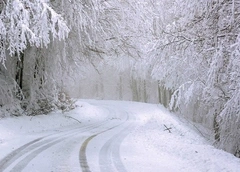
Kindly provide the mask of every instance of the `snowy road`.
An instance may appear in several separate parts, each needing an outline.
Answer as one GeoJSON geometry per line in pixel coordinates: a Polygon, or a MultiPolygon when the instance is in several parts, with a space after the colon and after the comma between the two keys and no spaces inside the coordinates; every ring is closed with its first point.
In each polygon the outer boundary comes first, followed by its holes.
{"type": "Polygon", "coordinates": [[[232,155],[212,147],[209,143],[186,124],[163,109],[163,108],[156,105],[127,102],[101,101],[88,100],[88,103],[84,102],[78,102],[79,107],[74,110],[63,115],[58,112],[45,116],[10,118],[0,120],[0,172],[77,172],[81,171],[86,172],[112,172],[116,171],[121,172],[145,172],[149,171],[154,172],[165,171],[169,172],[180,171],[224,171],[237,172],[240,167],[240,161],[232,155]],[[170,128],[171,134],[166,128],[166,126],[170,128]]]}
{"type": "MultiPolygon", "coordinates": [[[[119,149],[121,143],[126,136],[133,127],[134,123],[130,116],[127,112],[121,112],[121,118],[116,118],[116,116],[111,116],[111,121],[106,122],[103,127],[99,128],[99,130],[91,135],[87,138],[85,140],[81,146],[79,157],[80,157],[80,164],[82,171],[86,172],[91,171],[102,171],[106,172],[119,171],[126,171],[123,164],[121,160],[119,149]]],[[[113,111],[109,114],[115,114],[113,111]]]]}
{"type": "Polygon", "coordinates": [[[0,162],[0,171],[8,171],[12,172],[23,171],[57,171],[55,172],[64,171],[62,172],[69,171],[85,171],[83,172],[94,171],[115,171],[112,169],[116,169],[119,171],[126,171],[122,162],[121,161],[119,149],[121,143],[124,138],[133,127],[134,121],[128,112],[120,111],[117,112],[110,107],[107,108],[108,114],[106,120],[102,120],[91,122],[86,122],[87,124],[78,123],[71,127],[67,126],[66,128],[62,127],[60,131],[46,131],[52,133],[44,136],[38,137],[28,142],[6,155],[0,162]]]}

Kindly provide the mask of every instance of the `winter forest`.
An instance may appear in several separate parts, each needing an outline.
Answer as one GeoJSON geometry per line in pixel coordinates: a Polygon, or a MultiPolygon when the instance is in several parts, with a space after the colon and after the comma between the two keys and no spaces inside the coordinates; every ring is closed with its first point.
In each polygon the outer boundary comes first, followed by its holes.
{"type": "Polygon", "coordinates": [[[123,100],[162,104],[168,109],[194,123],[200,132],[208,138],[213,140],[216,147],[236,155],[240,152],[240,2],[235,0],[99,0],[0,0],[0,117],[46,114],[55,109],[66,111],[71,108],[73,103],[72,98],[123,100]]]}

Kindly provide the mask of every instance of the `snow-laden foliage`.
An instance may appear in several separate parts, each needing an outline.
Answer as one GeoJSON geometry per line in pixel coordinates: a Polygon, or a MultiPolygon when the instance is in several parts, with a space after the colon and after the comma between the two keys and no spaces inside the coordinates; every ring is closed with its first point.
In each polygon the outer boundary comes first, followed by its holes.
{"type": "MultiPolygon", "coordinates": [[[[0,66],[1,100],[0,104],[4,107],[9,106],[14,106],[15,103],[19,110],[21,106],[25,110],[31,109],[31,105],[36,106],[35,109],[38,109],[38,104],[45,104],[35,102],[46,102],[50,101],[53,97],[51,93],[49,93],[55,89],[45,89],[46,84],[52,84],[45,82],[55,78],[50,77],[49,68],[51,71],[51,67],[47,68],[46,65],[50,57],[44,56],[40,56],[37,54],[42,54],[52,40],[61,40],[65,39],[70,31],[61,15],[55,12],[47,0],[7,0],[1,1],[0,12],[0,66]],[[49,101],[48,97],[52,97],[49,101]]],[[[3,111],[0,115],[5,117],[7,113],[3,111]]],[[[51,109],[44,105],[39,108],[51,109]]],[[[20,110],[18,114],[23,114],[20,110]]],[[[52,86],[56,85],[53,81],[52,86]]],[[[54,65],[51,62],[49,66],[54,65]]]]}
{"type": "MultiPolygon", "coordinates": [[[[158,24],[157,35],[150,45],[149,50],[153,78],[157,79],[162,86],[174,91],[170,105],[171,110],[177,111],[192,120],[198,122],[214,131],[214,137],[217,145],[230,152],[235,153],[239,151],[239,118],[240,114],[239,97],[239,63],[240,5],[238,1],[210,0],[204,1],[180,0],[171,2],[172,6],[168,9],[160,8],[168,18],[159,17],[158,24]]],[[[169,4],[168,0],[161,3],[169,4]]]]}
{"type": "Polygon", "coordinates": [[[1,13],[0,18],[0,33],[1,37],[0,52],[0,61],[3,65],[6,60],[6,51],[12,56],[16,54],[19,55],[30,45],[31,46],[41,47],[46,46],[50,43],[50,34],[53,38],[64,39],[68,35],[69,30],[62,18],[61,15],[57,14],[48,4],[45,0],[33,0],[35,1],[27,0],[7,0],[2,2],[3,6],[0,10],[1,13]]]}
{"type": "MultiPolygon", "coordinates": [[[[140,90],[147,90],[145,88],[143,79],[139,79],[140,77],[146,79],[145,74],[139,77],[136,73],[141,69],[132,66],[144,56],[143,50],[148,40],[146,36],[152,33],[148,31],[151,24],[149,21],[143,19],[148,16],[148,14],[152,12],[145,8],[147,2],[129,1],[100,1],[96,0],[88,1],[83,1],[80,3],[76,0],[70,1],[52,1],[52,7],[66,18],[71,30],[64,47],[59,49],[66,52],[57,54],[60,58],[64,58],[71,63],[70,67],[64,69],[64,73],[71,73],[71,77],[80,85],[79,89],[76,84],[64,84],[67,81],[63,82],[65,90],[66,89],[71,91],[71,95],[85,97],[88,95],[91,97],[101,98],[105,96],[108,98],[117,98],[124,97],[128,100],[131,100],[130,96],[135,100],[139,100],[143,101],[148,96],[143,96],[140,90]],[[107,74],[109,69],[116,70],[116,72],[112,72],[109,76],[114,84],[108,85],[106,79],[107,74]],[[121,90],[128,90],[130,86],[134,93],[128,91],[126,96],[121,95],[121,90]],[[75,92],[72,88],[73,87],[78,88],[75,92]],[[104,92],[104,90],[111,88],[111,90],[104,92]],[[128,76],[130,72],[134,77],[128,76]],[[119,89],[119,94],[114,91],[119,89]],[[116,77],[118,73],[122,77],[116,77]],[[85,86],[88,85],[88,88],[81,88],[85,86]],[[127,82],[126,78],[130,78],[127,82]],[[114,92],[114,94],[109,94],[114,92]]],[[[149,86],[151,85],[149,73],[148,75],[147,73],[149,86]]],[[[154,100],[149,94],[148,99],[154,100]]],[[[149,90],[149,92],[154,92],[154,90],[149,90]]]]}
{"type": "Polygon", "coordinates": [[[226,97],[227,101],[224,105],[224,107],[221,112],[219,116],[219,122],[221,125],[219,126],[220,130],[220,140],[224,141],[219,145],[227,150],[227,151],[235,153],[236,156],[240,157],[240,103],[240,57],[240,41],[239,39],[240,35],[238,35],[236,43],[232,45],[233,51],[232,50],[229,62],[230,61],[227,68],[229,72],[228,85],[227,92],[228,90],[228,97],[226,97]],[[227,147],[225,146],[228,145],[227,147]]]}

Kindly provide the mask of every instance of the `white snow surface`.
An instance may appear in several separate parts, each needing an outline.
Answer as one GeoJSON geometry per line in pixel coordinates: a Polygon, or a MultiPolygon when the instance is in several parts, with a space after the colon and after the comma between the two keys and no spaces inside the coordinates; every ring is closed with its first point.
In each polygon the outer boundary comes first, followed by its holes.
{"type": "MultiPolygon", "coordinates": [[[[78,125],[84,125],[103,122],[107,123],[120,121],[123,113],[127,114],[132,126],[126,129],[123,139],[118,143],[113,142],[113,146],[119,145],[120,160],[124,166],[122,171],[137,172],[160,172],[158,171],[171,172],[181,171],[184,172],[236,172],[240,171],[240,160],[227,152],[215,148],[204,138],[186,121],[169,112],[160,105],[133,102],[119,101],[87,100],[78,100],[75,109],[69,112],[62,113],[60,110],[47,115],[12,117],[0,119],[0,163],[6,157],[21,146],[30,142],[35,139],[71,129],[78,125]],[[166,127],[171,129],[166,131],[166,127]]],[[[78,160],[79,150],[84,141],[91,132],[83,134],[73,142],[64,141],[71,149],[64,148],[59,145],[48,150],[57,153],[61,150],[58,156],[59,160],[53,161],[53,156],[47,155],[47,149],[37,156],[20,171],[70,171],[72,172],[81,170],[78,160]],[[64,166],[57,167],[56,161],[66,162],[64,166]],[[50,165],[42,165],[48,162],[50,162],[50,165]]],[[[87,148],[87,155],[91,171],[104,171],[99,166],[97,161],[103,163],[101,159],[101,152],[104,152],[104,145],[108,145],[108,140],[121,130],[116,130],[115,134],[113,130],[93,135],[87,148]]],[[[21,159],[21,156],[11,161],[11,162],[3,171],[11,171],[21,159]]],[[[117,167],[108,171],[119,171],[117,167]]],[[[76,139],[71,136],[71,140],[76,139]]]]}

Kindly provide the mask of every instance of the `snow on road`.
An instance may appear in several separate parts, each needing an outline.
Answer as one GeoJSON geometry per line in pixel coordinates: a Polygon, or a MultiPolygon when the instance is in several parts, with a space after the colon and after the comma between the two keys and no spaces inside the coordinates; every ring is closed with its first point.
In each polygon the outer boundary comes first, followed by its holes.
{"type": "Polygon", "coordinates": [[[8,172],[29,171],[59,172],[96,171],[109,172],[118,171],[123,172],[127,171],[132,172],[157,172],[161,171],[168,172],[182,171],[187,172],[238,172],[240,168],[240,160],[232,155],[221,150],[216,149],[185,121],[180,119],[167,111],[159,105],[130,102],[86,100],[82,100],[77,102],[77,108],[67,113],[55,112],[48,115],[42,115],[31,117],[26,116],[10,118],[0,119],[0,171],[8,172]]]}

